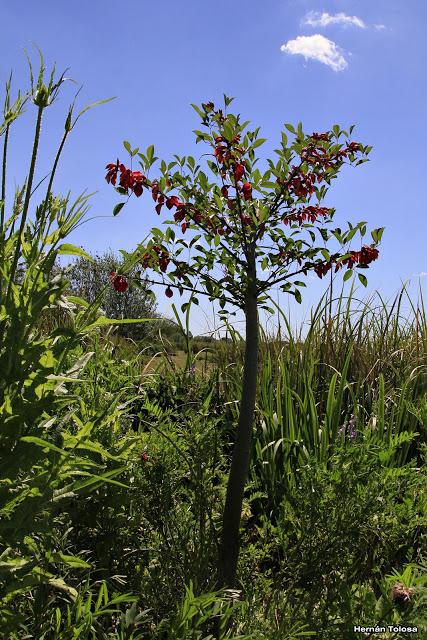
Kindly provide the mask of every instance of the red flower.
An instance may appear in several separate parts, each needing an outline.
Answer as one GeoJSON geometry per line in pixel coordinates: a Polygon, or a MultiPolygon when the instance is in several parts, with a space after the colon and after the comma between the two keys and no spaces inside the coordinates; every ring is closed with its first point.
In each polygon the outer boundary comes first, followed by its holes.
{"type": "Polygon", "coordinates": [[[359,151],[361,151],[362,147],[362,146],[360,143],[356,142],[352,142],[347,146],[347,150],[352,153],[359,151]]]}
{"type": "Polygon", "coordinates": [[[138,197],[142,194],[143,190],[142,186],[146,179],[141,172],[137,171],[131,171],[130,169],[126,169],[123,164],[119,166],[121,174],[120,179],[120,186],[125,189],[129,189],[134,192],[137,197],[138,197]]]}
{"type": "Polygon", "coordinates": [[[325,262],[327,263],[319,263],[314,266],[314,270],[320,279],[321,278],[330,270],[331,266],[332,266],[330,262],[325,262]]]}
{"type": "Polygon", "coordinates": [[[159,216],[163,205],[165,200],[165,196],[161,195],[159,196],[158,197],[158,203],[155,208],[156,211],[159,216]]]}
{"type": "Polygon", "coordinates": [[[149,459],[149,457],[146,451],[143,451],[140,456],[140,459],[141,463],[147,462],[149,459]]]}
{"type": "Polygon", "coordinates": [[[217,158],[218,162],[222,164],[231,158],[231,154],[227,147],[220,144],[218,144],[215,148],[214,152],[214,156],[217,158]]]}
{"type": "Polygon", "coordinates": [[[110,183],[114,185],[116,184],[117,175],[119,170],[125,169],[124,165],[120,164],[118,158],[116,164],[111,163],[106,165],[106,169],[108,169],[107,176],[106,174],[106,179],[107,183],[110,183]]]}
{"type": "Polygon", "coordinates": [[[125,277],[117,274],[117,272],[111,272],[110,275],[110,280],[115,290],[119,292],[123,292],[127,290],[129,286],[129,285],[125,277]]]}
{"type": "Polygon", "coordinates": [[[166,272],[167,267],[170,262],[169,256],[168,252],[164,251],[161,251],[161,256],[159,259],[160,270],[163,272],[166,272]]]}
{"type": "Polygon", "coordinates": [[[358,263],[360,259],[360,252],[350,251],[351,256],[342,261],[342,264],[346,265],[348,269],[352,269],[354,265],[358,263]]]}
{"type": "Polygon", "coordinates": [[[181,227],[182,233],[185,233],[186,229],[187,229],[188,225],[185,221],[184,223],[182,223],[181,227]]]}
{"type": "Polygon", "coordinates": [[[314,223],[320,215],[325,217],[331,214],[332,210],[331,208],[310,205],[300,210],[294,210],[283,219],[283,223],[286,225],[292,222],[297,222],[301,225],[307,218],[310,222],[314,223]]]}
{"type": "Polygon", "coordinates": [[[361,250],[360,252],[360,256],[359,260],[360,264],[364,264],[366,265],[373,261],[377,259],[379,255],[379,251],[375,248],[374,248],[364,245],[361,250]]]}
{"type": "Polygon", "coordinates": [[[171,298],[173,296],[173,292],[171,288],[168,286],[165,291],[165,295],[169,298],[171,298]]]}
{"type": "Polygon", "coordinates": [[[159,193],[159,186],[157,182],[158,181],[154,181],[151,186],[152,192],[152,196],[154,201],[157,201],[159,193]]]}
{"type": "Polygon", "coordinates": [[[244,225],[248,225],[252,224],[252,220],[250,216],[246,214],[241,214],[240,219],[241,217],[241,220],[244,225]]]}
{"type": "Polygon", "coordinates": [[[367,265],[378,258],[380,252],[375,248],[364,245],[359,252],[351,251],[349,257],[342,261],[349,269],[353,268],[354,264],[360,263],[362,265],[367,265]]]}
{"type": "Polygon", "coordinates": [[[238,182],[242,177],[244,173],[245,169],[244,165],[240,163],[233,166],[233,173],[235,181],[238,182]]]}
{"type": "Polygon", "coordinates": [[[242,191],[244,200],[250,200],[252,197],[252,187],[250,183],[249,182],[245,182],[242,187],[242,191]]]}
{"type": "Polygon", "coordinates": [[[136,182],[133,188],[133,191],[136,197],[140,197],[143,191],[142,182],[136,182]]]}
{"type": "Polygon", "coordinates": [[[178,197],[176,196],[172,196],[166,199],[166,205],[169,210],[173,208],[172,207],[177,206],[180,204],[181,204],[178,197]]]}
{"type": "Polygon", "coordinates": [[[290,187],[298,197],[304,197],[309,194],[311,195],[315,190],[313,185],[314,185],[316,178],[315,174],[301,174],[294,177],[291,183],[290,187]]]}
{"type": "Polygon", "coordinates": [[[223,197],[228,198],[228,186],[224,185],[221,189],[221,194],[222,192],[223,197]]]}
{"type": "Polygon", "coordinates": [[[184,208],[183,207],[179,207],[181,208],[178,208],[174,215],[174,220],[178,222],[182,222],[182,220],[184,220],[186,213],[184,208]]]}
{"type": "Polygon", "coordinates": [[[151,257],[150,253],[146,252],[147,253],[144,253],[141,259],[141,263],[144,268],[147,268],[149,265],[150,267],[151,257]]]}
{"type": "Polygon", "coordinates": [[[310,137],[315,140],[318,141],[329,141],[330,139],[329,134],[327,133],[319,133],[313,132],[310,137]]]}

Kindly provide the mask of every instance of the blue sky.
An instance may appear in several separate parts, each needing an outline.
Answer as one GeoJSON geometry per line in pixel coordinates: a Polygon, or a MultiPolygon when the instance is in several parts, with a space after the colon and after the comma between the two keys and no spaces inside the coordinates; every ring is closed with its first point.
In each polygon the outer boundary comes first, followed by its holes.
{"type": "MultiPolygon", "coordinates": [[[[173,154],[199,156],[206,150],[195,144],[192,130],[200,124],[189,103],[220,102],[223,93],[235,97],[234,108],[268,139],[259,155],[266,156],[276,147],[284,122],[302,123],[306,131],[322,131],[337,123],[344,127],[355,123],[354,139],[374,146],[370,162],[356,168],[346,168],[331,189],[327,203],[337,208],[336,220],[344,229],[347,221],[368,220],[368,229],[385,226],[380,258],[368,271],[368,293],[378,288],[385,297],[394,296],[402,281],[426,273],[427,218],[424,204],[427,83],[425,69],[427,4],[420,0],[296,0],[204,3],[195,1],[151,3],[133,0],[122,4],[105,1],[65,3],[45,0],[41,3],[2,3],[3,22],[0,63],[0,82],[14,69],[13,94],[28,87],[28,70],[23,48],[27,49],[37,66],[36,43],[43,52],[48,70],[55,61],[59,72],[70,66],[68,75],[79,83],[64,85],[57,104],[47,111],[37,176],[41,178],[48,172],[67,109],[77,87],[83,85],[77,103],[82,107],[93,101],[117,95],[115,101],[90,111],[79,122],[66,147],[54,189],[58,193],[98,192],[92,197],[90,216],[109,216],[93,220],[76,231],[71,240],[91,252],[101,252],[108,248],[132,250],[159,221],[150,198],[131,199],[118,218],[110,215],[119,197],[105,182],[105,163],[128,158],[122,146],[123,139],[143,149],[153,142],[157,155],[169,161],[173,154]]],[[[35,110],[30,108],[14,129],[9,168],[10,184],[21,184],[27,170],[35,110]]],[[[281,304],[298,324],[309,307],[317,301],[327,282],[308,278],[301,308],[281,294],[281,304]]],[[[193,310],[190,325],[193,333],[201,333],[218,323],[208,302],[193,310]]],[[[157,287],[158,309],[171,317],[170,302],[157,287]]]]}

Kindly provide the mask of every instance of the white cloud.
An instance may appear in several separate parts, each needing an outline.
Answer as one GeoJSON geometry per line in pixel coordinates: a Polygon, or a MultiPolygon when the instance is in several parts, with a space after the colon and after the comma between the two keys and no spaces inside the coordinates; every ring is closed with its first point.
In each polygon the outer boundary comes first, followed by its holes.
{"type": "Polygon", "coordinates": [[[326,12],[320,13],[321,12],[310,11],[303,19],[301,24],[316,27],[326,27],[332,24],[335,24],[345,26],[355,26],[363,29],[367,26],[362,19],[356,16],[348,16],[342,12],[332,15],[326,12]]]}
{"type": "Polygon", "coordinates": [[[334,42],[319,34],[309,36],[298,36],[296,39],[290,40],[285,44],[281,46],[281,51],[293,55],[302,55],[306,60],[311,59],[316,60],[330,67],[335,71],[343,71],[347,66],[347,62],[344,57],[340,48],[334,42]]]}
{"type": "Polygon", "coordinates": [[[375,24],[374,27],[377,30],[385,30],[388,28],[383,24],[375,24]]]}

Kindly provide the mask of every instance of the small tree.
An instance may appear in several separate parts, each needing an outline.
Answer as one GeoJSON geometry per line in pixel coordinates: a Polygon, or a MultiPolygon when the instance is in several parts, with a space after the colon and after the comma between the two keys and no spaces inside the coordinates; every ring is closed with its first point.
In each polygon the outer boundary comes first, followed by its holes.
{"type": "MultiPolygon", "coordinates": [[[[109,250],[100,255],[92,256],[92,260],[80,256],[67,270],[66,276],[70,282],[70,293],[79,296],[91,303],[96,300],[100,292],[108,283],[123,263],[123,259],[117,257],[113,251],[109,250]]],[[[123,281],[122,286],[107,288],[102,301],[102,307],[107,317],[112,319],[147,317],[156,317],[155,310],[156,306],[155,297],[152,291],[148,290],[145,283],[140,283],[135,276],[131,285],[127,287],[127,281],[123,281]]],[[[117,331],[120,335],[137,340],[143,340],[154,328],[148,328],[147,323],[118,325],[117,331]]],[[[134,268],[132,275],[136,276],[134,268]]]]}
{"type": "MultiPolygon", "coordinates": [[[[372,148],[349,140],[353,127],[348,132],[335,125],[331,131],[306,135],[300,122],[296,128],[289,124],[284,125],[292,137],[289,143],[286,131],[282,132],[276,160],[268,159],[264,172],[257,168],[256,150],[265,140],[258,137],[259,129],[247,130],[248,121],[242,123],[239,115],[226,112],[232,100],[224,95],[224,109],[216,108],[212,102],[193,107],[200,116],[204,130],[195,130],[196,142],[206,142],[209,148],[207,166],[212,176],[211,180],[192,156],[176,157],[171,163],[161,162],[159,178],[149,179],[148,174],[157,159],[152,145],[142,154],[125,140],[124,146],[131,158],[139,157],[142,171],[134,171],[118,161],[107,165],[106,181],[117,186],[116,191],[123,195],[140,197],[144,190],[150,190],[158,216],[164,207],[173,214],[173,220],[166,220],[166,231],[153,227],[148,243],[139,245],[134,254],[134,261],[161,274],[161,280],[151,281],[166,286],[165,295],[172,298],[174,291],[191,291],[193,301],[198,304],[197,294],[207,295],[210,301],[218,300],[222,316],[231,313],[225,309],[227,303],[244,311],[246,323],[245,357],[240,411],[227,486],[218,563],[218,585],[230,587],[235,585],[239,550],[239,530],[244,490],[249,467],[257,383],[258,346],[258,308],[274,311],[268,307],[269,290],[276,285],[300,302],[304,282],[295,278],[313,271],[321,278],[331,269],[346,269],[345,281],[351,276],[354,267],[364,271],[378,256],[377,248],[383,229],[372,231],[372,243],[356,251],[347,248],[357,232],[364,237],[367,223],[348,224],[348,230],[328,229],[335,212],[332,208],[321,206],[332,180],[336,178],[343,164],[362,164],[372,148]],[[191,238],[177,237],[173,228],[179,224],[182,237],[188,231],[197,231],[191,238]],[[339,248],[332,252],[325,246],[329,240],[335,240],[339,248]],[[222,269],[222,277],[215,276],[215,267],[222,269]],[[179,259],[185,249],[189,256],[186,260],[179,259]]],[[[365,275],[359,271],[358,276],[363,285],[368,284],[365,275]]],[[[114,215],[118,214],[125,202],[114,207],[114,215]]],[[[188,302],[182,305],[183,312],[188,306],[188,302]]]]}

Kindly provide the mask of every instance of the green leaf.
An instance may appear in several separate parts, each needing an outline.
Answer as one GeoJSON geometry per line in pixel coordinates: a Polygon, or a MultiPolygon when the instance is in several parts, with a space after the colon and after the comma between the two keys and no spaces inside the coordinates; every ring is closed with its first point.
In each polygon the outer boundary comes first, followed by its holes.
{"type": "Polygon", "coordinates": [[[81,257],[83,257],[89,261],[94,262],[94,258],[80,247],[78,247],[72,244],[64,243],[59,246],[58,250],[58,254],[65,255],[75,255],[81,257]]]}
{"type": "Polygon", "coordinates": [[[132,154],[132,150],[131,146],[129,142],[125,140],[123,143],[123,145],[126,150],[131,156],[132,154]]]}
{"type": "Polygon", "coordinates": [[[253,144],[252,143],[252,148],[254,149],[260,146],[265,143],[267,139],[263,139],[262,138],[255,140],[253,144]]]}
{"type": "Polygon", "coordinates": [[[106,318],[105,316],[101,316],[94,322],[84,328],[81,332],[85,333],[94,329],[98,327],[119,324],[126,324],[146,322],[151,322],[159,319],[157,318],[147,318],[125,319],[120,319],[106,318]]]}
{"type": "Polygon", "coordinates": [[[73,125],[74,126],[79,118],[86,112],[93,107],[108,103],[112,100],[116,99],[116,97],[112,97],[107,99],[97,101],[88,105],[79,112],[73,125]]]}
{"type": "Polygon", "coordinates": [[[383,226],[382,228],[378,228],[373,230],[371,233],[372,238],[375,243],[379,243],[380,242],[385,228],[383,226]]]}
{"type": "Polygon", "coordinates": [[[296,131],[292,124],[287,123],[289,124],[285,124],[285,128],[293,134],[296,134],[296,131]]]}
{"type": "Polygon", "coordinates": [[[66,452],[53,444],[41,438],[34,436],[24,436],[19,439],[25,442],[34,444],[37,446],[53,451],[62,455],[65,455],[66,452]]]}
{"type": "Polygon", "coordinates": [[[196,111],[199,116],[203,119],[205,118],[205,113],[196,105],[192,103],[191,104],[192,108],[196,111]]]}
{"type": "Polygon", "coordinates": [[[55,562],[62,562],[71,567],[76,568],[89,569],[93,566],[91,564],[86,562],[80,558],[76,556],[71,555],[67,555],[60,552],[54,552],[51,559],[55,562]]]}
{"type": "Polygon", "coordinates": [[[368,283],[366,276],[360,273],[358,273],[358,278],[360,282],[361,282],[364,287],[366,287],[368,283]]]}
{"type": "Polygon", "coordinates": [[[228,122],[224,123],[223,134],[226,140],[230,142],[232,141],[234,135],[234,131],[230,123],[228,122]]]}
{"type": "Polygon", "coordinates": [[[348,280],[353,274],[353,270],[349,269],[344,275],[343,280],[344,282],[348,280]]]}
{"type": "Polygon", "coordinates": [[[74,304],[76,304],[85,308],[89,307],[89,302],[77,296],[69,295],[67,297],[67,301],[69,301],[74,304]]]}
{"type": "Polygon", "coordinates": [[[119,215],[118,214],[124,206],[126,204],[123,202],[116,204],[113,210],[113,216],[119,215]]]}
{"type": "Polygon", "coordinates": [[[328,250],[326,249],[322,249],[321,252],[326,261],[329,261],[330,259],[330,254],[328,250]]]}
{"type": "Polygon", "coordinates": [[[101,475],[97,475],[86,472],[82,473],[81,475],[89,476],[89,478],[85,480],[79,481],[72,487],[74,492],[92,486],[93,489],[95,489],[97,485],[106,483],[113,484],[122,488],[129,489],[129,486],[122,483],[118,481],[112,479],[113,476],[118,475],[128,470],[126,466],[111,470],[101,475]]]}
{"type": "Polygon", "coordinates": [[[154,144],[153,146],[152,144],[148,146],[146,152],[146,156],[149,164],[151,164],[153,160],[154,154],[154,144]]]}

